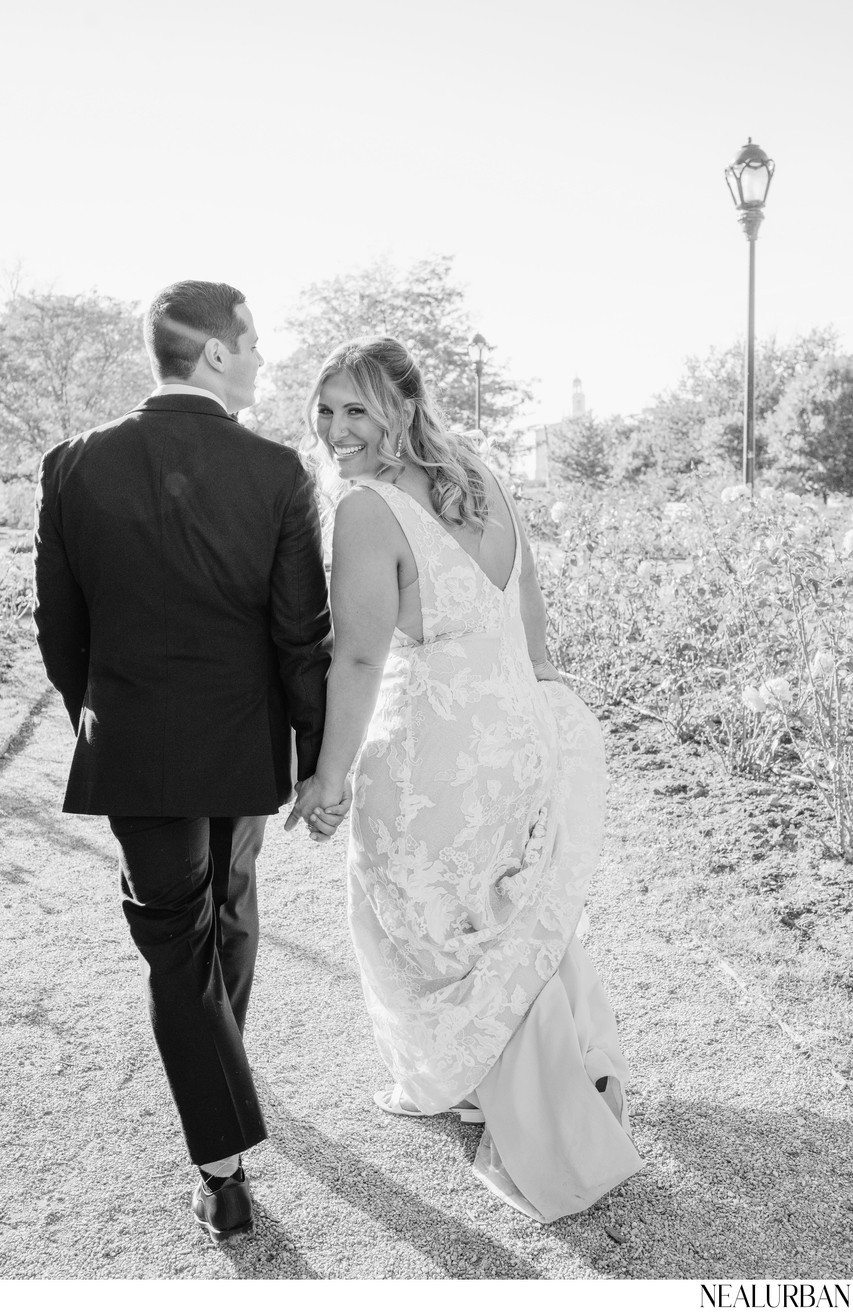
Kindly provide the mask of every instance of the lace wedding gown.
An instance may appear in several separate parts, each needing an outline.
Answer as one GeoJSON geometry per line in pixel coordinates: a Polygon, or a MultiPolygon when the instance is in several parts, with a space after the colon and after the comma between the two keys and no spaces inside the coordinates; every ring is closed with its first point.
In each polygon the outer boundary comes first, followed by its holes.
{"type": "Polygon", "coordinates": [[[389,483],[369,481],[401,524],[416,560],[424,636],[421,643],[396,629],[375,711],[356,767],[348,868],[350,926],[378,1047],[395,1081],[424,1113],[441,1113],[475,1091],[486,1121],[474,1168],[481,1180],[507,1202],[542,1222],[582,1210],[642,1166],[630,1138],[622,1088],[626,1072],[610,1006],[576,934],[601,842],[606,781],[601,731],[595,717],[563,683],[536,681],[528,654],[519,601],[520,547],[504,591],[495,586],[464,548],[415,499],[389,483]],[[594,1085],[608,1076],[604,1095],[594,1085]]]}

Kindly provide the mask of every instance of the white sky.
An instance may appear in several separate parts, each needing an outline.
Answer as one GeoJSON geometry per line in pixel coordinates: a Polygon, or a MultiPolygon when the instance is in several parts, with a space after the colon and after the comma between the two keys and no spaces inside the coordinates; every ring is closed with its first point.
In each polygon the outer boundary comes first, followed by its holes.
{"type": "Polygon", "coordinates": [[[722,174],[749,134],[777,161],[758,247],[757,332],[790,335],[834,322],[853,351],[853,98],[850,69],[853,7],[848,0],[430,0],[253,0],[242,5],[224,0],[29,0],[3,21],[3,202],[0,206],[0,267],[21,261],[29,278],[67,292],[91,289],[140,302],[174,278],[198,277],[231,281],[246,293],[268,357],[284,355],[289,342],[275,331],[300,285],[361,266],[383,252],[402,263],[429,252],[453,253],[480,329],[521,376],[538,376],[539,413],[553,421],[569,408],[572,376],[581,375],[589,406],[600,414],[635,411],[676,380],[684,355],[727,345],[744,332],[747,250],[722,174]]]}

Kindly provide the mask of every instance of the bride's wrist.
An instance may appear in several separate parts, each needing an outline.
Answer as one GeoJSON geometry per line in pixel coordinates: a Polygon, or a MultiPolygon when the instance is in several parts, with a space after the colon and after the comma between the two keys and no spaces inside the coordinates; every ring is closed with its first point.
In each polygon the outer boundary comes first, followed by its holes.
{"type": "Polygon", "coordinates": [[[346,774],[340,775],[323,772],[319,768],[314,777],[315,783],[324,795],[333,795],[337,798],[342,797],[345,789],[346,779],[346,774]]]}

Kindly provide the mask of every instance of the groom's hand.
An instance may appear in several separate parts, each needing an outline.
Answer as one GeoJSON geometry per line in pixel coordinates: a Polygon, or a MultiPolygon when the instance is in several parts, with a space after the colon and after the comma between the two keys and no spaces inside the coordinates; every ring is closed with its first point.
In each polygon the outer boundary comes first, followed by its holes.
{"type": "Polygon", "coordinates": [[[296,800],[285,821],[285,830],[289,831],[295,828],[301,818],[300,801],[300,795],[306,781],[299,781],[295,783],[296,800]]]}
{"type": "Polygon", "coordinates": [[[300,819],[304,819],[310,831],[310,837],[315,841],[323,841],[332,836],[349,810],[352,802],[352,790],[349,780],[345,781],[343,795],[340,800],[331,800],[326,790],[321,789],[315,775],[296,784],[297,800],[285,822],[285,830],[289,831],[295,828],[300,819]]]}
{"type": "Polygon", "coordinates": [[[311,838],[316,841],[325,841],[335,833],[342,820],[349,812],[353,797],[351,784],[349,778],[345,782],[344,793],[340,802],[334,805],[325,807],[316,807],[310,812],[307,822],[311,831],[311,838]]]}

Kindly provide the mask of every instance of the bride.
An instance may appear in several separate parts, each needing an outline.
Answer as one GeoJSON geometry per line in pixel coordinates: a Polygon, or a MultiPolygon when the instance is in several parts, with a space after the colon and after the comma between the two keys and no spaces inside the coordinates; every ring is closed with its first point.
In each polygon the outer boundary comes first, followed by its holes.
{"type": "Polygon", "coordinates": [[[311,443],[345,481],[335,516],[331,589],[335,644],[327,691],[326,729],[315,775],[303,783],[288,828],[303,817],[318,836],[331,831],[355,759],[348,875],[350,928],[377,1044],[395,1084],[374,1097],[387,1113],[422,1117],[450,1111],[486,1124],[473,1168],[484,1185],[540,1223],[581,1211],[642,1166],[629,1134],[624,1088],[626,1072],[611,1008],[576,932],[601,842],[606,778],[599,724],[547,659],[545,610],[530,549],[511,497],[465,442],[445,430],[410,353],[395,339],[378,338],[345,344],[326,360],[309,403],[311,443]]]}

